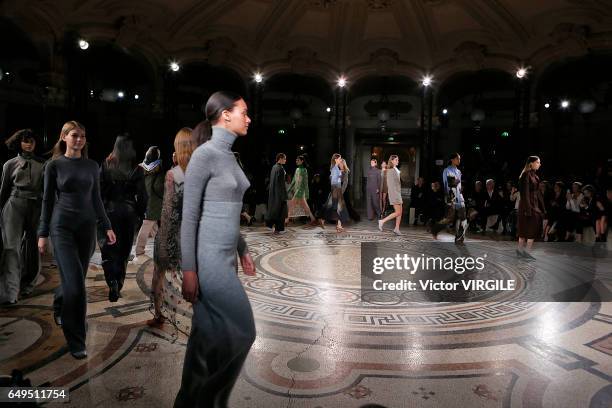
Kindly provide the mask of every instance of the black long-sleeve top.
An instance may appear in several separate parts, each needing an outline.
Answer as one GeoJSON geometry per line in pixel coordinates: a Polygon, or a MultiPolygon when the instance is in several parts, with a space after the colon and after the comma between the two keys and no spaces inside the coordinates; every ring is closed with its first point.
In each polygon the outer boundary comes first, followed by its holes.
{"type": "Polygon", "coordinates": [[[62,156],[47,163],[45,170],[44,183],[43,203],[38,233],[39,237],[48,237],[51,218],[56,211],[67,220],[74,224],[88,220],[99,221],[105,230],[111,229],[111,224],[107,216],[100,196],[99,171],[97,163],[92,160],[81,158],[70,158],[62,156]]]}
{"type": "Polygon", "coordinates": [[[113,211],[117,206],[128,205],[132,207],[140,218],[144,218],[147,207],[148,199],[145,184],[144,173],[142,167],[138,166],[133,169],[127,175],[125,172],[110,166],[107,160],[100,168],[100,184],[101,196],[106,209],[109,212],[113,211]]]}

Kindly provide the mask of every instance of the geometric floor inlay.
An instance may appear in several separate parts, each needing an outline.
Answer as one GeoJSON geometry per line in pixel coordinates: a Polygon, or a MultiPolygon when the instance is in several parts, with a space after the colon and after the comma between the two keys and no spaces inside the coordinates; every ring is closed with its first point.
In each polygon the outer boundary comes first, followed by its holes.
{"type": "MultiPolygon", "coordinates": [[[[510,302],[499,299],[468,303],[433,303],[408,301],[388,294],[362,300],[360,294],[360,242],[393,242],[412,246],[432,239],[422,228],[405,228],[403,237],[377,231],[373,222],[349,226],[346,233],[337,235],[334,230],[292,226],[284,236],[272,236],[262,227],[242,228],[257,267],[256,277],[238,273],[251,302],[256,320],[257,338],[230,400],[231,407],[358,407],[373,403],[389,407],[419,406],[508,407],[586,407],[609,406],[612,399],[612,304],[599,302],[561,303],[510,302]]],[[[187,336],[172,326],[150,327],[145,322],[151,318],[149,295],[153,262],[130,266],[120,301],[110,304],[97,253],[86,278],[88,297],[88,359],[79,362],[68,356],[62,332],[52,323],[52,294],[59,281],[57,268],[47,260],[43,272],[44,279],[31,297],[22,301],[19,306],[0,309],[0,374],[8,374],[12,368],[22,369],[34,385],[59,386],[71,388],[71,402],[60,406],[115,406],[171,407],[179,386],[187,336]]],[[[483,245],[500,254],[499,273],[528,276],[528,266],[518,264],[512,255],[515,243],[469,235],[465,245],[483,245]]],[[[181,297],[177,277],[166,277],[176,288],[165,300],[176,310],[177,326],[189,332],[191,308],[181,297]]],[[[603,269],[611,265],[608,257],[602,261],[603,269]]],[[[441,233],[442,240],[453,239],[441,233]]]]}

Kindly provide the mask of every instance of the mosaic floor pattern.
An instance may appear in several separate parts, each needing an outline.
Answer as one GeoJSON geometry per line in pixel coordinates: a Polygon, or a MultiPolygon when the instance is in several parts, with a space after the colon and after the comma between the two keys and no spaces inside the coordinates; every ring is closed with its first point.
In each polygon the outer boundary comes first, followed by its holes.
{"type": "MultiPolygon", "coordinates": [[[[298,226],[289,228],[287,235],[273,236],[263,227],[243,228],[258,269],[254,278],[240,274],[255,313],[258,335],[230,401],[232,407],[360,407],[375,403],[387,407],[612,407],[612,302],[538,303],[492,301],[477,303],[415,303],[389,297],[366,303],[360,298],[360,243],[365,241],[415,244],[432,239],[423,229],[411,228],[401,237],[375,231],[374,226],[364,223],[349,227],[344,234],[298,226]]],[[[145,323],[151,318],[149,296],[153,263],[130,264],[122,298],[116,303],[109,303],[98,254],[92,262],[87,279],[88,303],[88,359],[77,362],[68,354],[61,331],[52,321],[52,294],[60,279],[52,259],[46,260],[42,280],[32,295],[17,306],[0,309],[0,376],[18,367],[37,386],[69,387],[72,400],[63,407],[171,407],[179,386],[187,336],[170,324],[154,329],[145,323]]],[[[515,243],[478,236],[468,238],[466,246],[477,242],[503,255],[499,267],[509,270],[522,267],[513,255],[515,243]]],[[[177,310],[178,326],[188,330],[190,309],[176,292],[170,299],[170,308],[177,310]]],[[[612,266],[609,256],[597,265],[609,285],[612,266]]]]}

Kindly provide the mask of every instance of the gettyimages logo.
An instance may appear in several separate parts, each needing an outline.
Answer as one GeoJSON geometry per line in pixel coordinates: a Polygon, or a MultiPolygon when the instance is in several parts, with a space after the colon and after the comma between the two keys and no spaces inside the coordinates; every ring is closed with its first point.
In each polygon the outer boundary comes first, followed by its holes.
{"type": "Polygon", "coordinates": [[[486,253],[481,256],[475,257],[470,256],[466,257],[451,257],[429,256],[422,254],[418,257],[414,257],[407,254],[397,254],[393,257],[374,257],[372,264],[372,272],[378,276],[388,270],[400,271],[404,271],[413,275],[418,271],[452,271],[457,274],[460,275],[467,271],[482,271],[485,267],[485,260],[487,256],[486,253]]]}
{"type": "Polygon", "coordinates": [[[612,257],[608,251],[595,251],[585,246],[554,244],[539,247],[534,260],[527,261],[516,257],[513,246],[485,242],[459,246],[451,242],[427,242],[412,241],[408,242],[361,242],[361,298],[363,302],[375,304],[408,304],[416,302],[594,302],[612,301],[612,292],[607,284],[612,277],[609,266],[612,257]]]}

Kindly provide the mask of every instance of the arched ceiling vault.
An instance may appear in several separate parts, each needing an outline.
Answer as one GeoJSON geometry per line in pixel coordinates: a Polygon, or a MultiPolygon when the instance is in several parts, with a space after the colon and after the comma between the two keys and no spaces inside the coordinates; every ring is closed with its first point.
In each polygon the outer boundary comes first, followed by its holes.
{"type": "Polygon", "coordinates": [[[560,58],[584,55],[592,50],[609,49],[612,42],[612,0],[441,0],[178,0],[170,2],[165,0],[53,0],[7,0],[0,5],[0,15],[15,22],[38,43],[47,41],[51,50],[67,31],[77,31],[94,43],[98,39],[116,41],[122,48],[144,55],[157,72],[171,58],[207,62],[213,65],[228,65],[246,77],[258,69],[274,74],[282,71],[315,74],[331,81],[341,73],[354,80],[370,75],[409,75],[414,81],[426,73],[434,74],[441,81],[459,72],[487,69],[501,69],[511,72],[520,64],[530,65],[536,70],[541,70],[560,58]]]}

